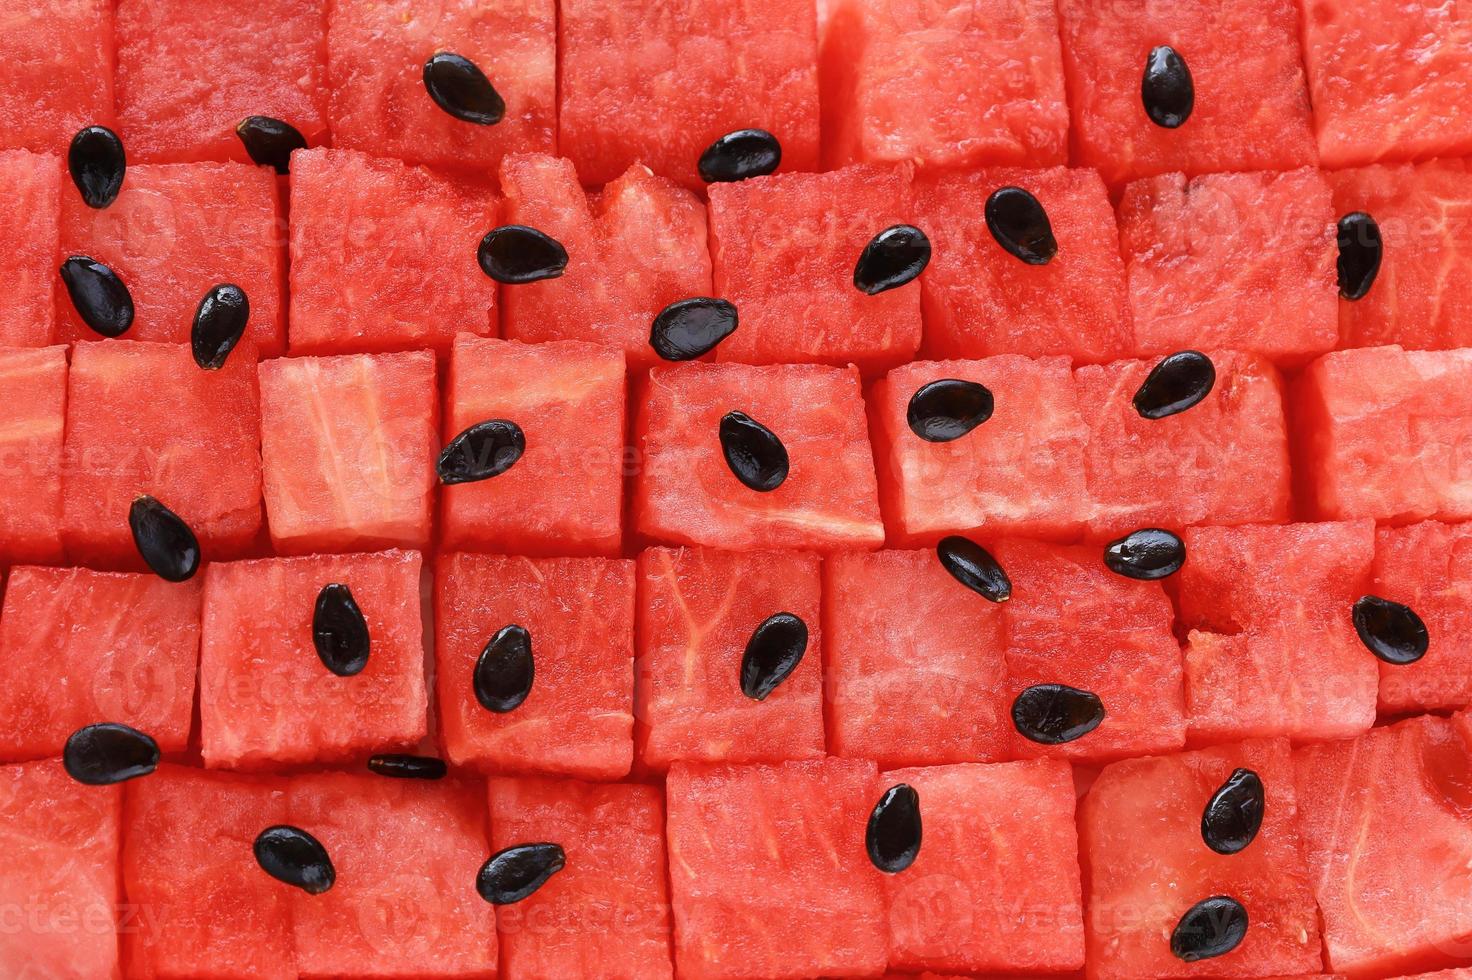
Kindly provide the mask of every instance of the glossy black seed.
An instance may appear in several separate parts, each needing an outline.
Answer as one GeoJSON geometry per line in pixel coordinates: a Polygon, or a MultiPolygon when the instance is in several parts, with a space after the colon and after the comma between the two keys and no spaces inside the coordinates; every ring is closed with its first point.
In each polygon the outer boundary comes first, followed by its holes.
{"type": "Polygon", "coordinates": [[[1337,230],[1338,257],[1337,264],[1339,293],[1343,298],[1353,301],[1363,298],[1374,284],[1383,259],[1383,242],[1379,226],[1373,217],[1364,212],[1352,212],[1339,219],[1337,230]]]}
{"type": "Polygon", "coordinates": [[[1133,405],[1140,416],[1150,420],[1159,420],[1185,411],[1204,400],[1214,387],[1216,376],[1214,365],[1207,355],[1193,350],[1186,350],[1169,355],[1156,364],[1133,397],[1133,405]]]}
{"type": "Polygon", "coordinates": [[[427,60],[423,68],[423,82],[432,100],[447,113],[456,119],[479,125],[495,125],[503,119],[506,109],[505,101],[478,66],[463,56],[448,52],[439,52],[427,60]]]}
{"type": "Polygon", "coordinates": [[[530,896],[565,866],[565,853],[559,845],[551,843],[530,843],[513,846],[496,853],[483,865],[477,875],[476,889],[484,900],[495,905],[513,904],[530,896]]]}
{"type": "Polygon", "coordinates": [[[222,367],[243,335],[249,320],[250,306],[245,292],[237,285],[227,283],[214,286],[202,299],[196,311],[191,334],[192,355],[197,365],[206,370],[216,370],[222,367]]]}
{"type": "Polygon", "coordinates": [[[273,878],[313,895],[323,894],[335,884],[335,869],[324,846],[312,835],[297,827],[286,825],[274,825],[263,830],[254,841],[253,850],[258,865],[273,878]]]}
{"type": "Polygon", "coordinates": [[[921,848],[923,835],[919,796],[908,784],[898,784],[887,789],[871,812],[866,831],[866,848],[872,864],[881,871],[890,874],[902,872],[913,864],[921,848]]]}
{"type": "Polygon", "coordinates": [[[741,689],[746,696],[758,701],[765,700],[791,673],[803,659],[809,639],[809,629],[802,619],[790,613],[782,612],[769,617],[755,629],[746,646],[740,672],[741,689]]]}
{"type": "Polygon", "coordinates": [[[236,126],[236,132],[251,160],[258,165],[272,167],[279,175],[289,174],[290,157],[293,151],[307,148],[307,143],[301,132],[285,121],[267,116],[256,115],[245,118],[236,126]]]}
{"type": "Polygon", "coordinates": [[[102,126],[89,126],[78,131],[72,139],[68,153],[68,169],[83,201],[87,206],[96,209],[106,208],[116,200],[124,181],[126,170],[126,155],[122,142],[112,130],[102,126]]]}
{"type": "Polygon", "coordinates": [[[1155,528],[1144,528],[1110,542],[1105,549],[1104,562],[1112,572],[1128,578],[1147,581],[1161,579],[1172,575],[1182,567],[1186,559],[1185,543],[1171,531],[1155,528]]]}
{"type": "Polygon", "coordinates": [[[501,419],[492,419],[474,425],[457,435],[442,451],[437,462],[437,473],[442,483],[449,485],[481,481],[495,477],[505,472],[521,458],[526,448],[525,433],[516,423],[501,419]]]}
{"type": "Polygon", "coordinates": [[[770,430],[742,412],[732,410],[722,418],[719,425],[719,437],[724,456],[732,472],[743,485],[758,492],[769,492],[782,485],[788,476],[790,463],[787,451],[779,438],[770,430]]]}
{"type": "Polygon", "coordinates": [[[1173,931],[1170,941],[1171,952],[1186,963],[1221,956],[1234,950],[1244,939],[1249,925],[1247,911],[1238,900],[1225,896],[1213,896],[1198,903],[1184,914],[1173,931]]]}
{"type": "Polygon", "coordinates": [[[1057,745],[1074,741],[1093,731],[1104,720],[1106,713],[1101,700],[1094,693],[1059,684],[1039,684],[1025,689],[1015,699],[1012,708],[1012,718],[1017,731],[1029,740],[1046,745],[1057,745]]]}
{"type": "Polygon", "coordinates": [[[988,388],[976,382],[954,379],[943,379],[926,384],[917,390],[908,404],[907,418],[910,429],[920,438],[929,442],[942,443],[959,439],[989,419],[994,411],[994,396],[988,388]]]}
{"type": "Polygon", "coordinates": [[[370,636],[366,620],[349,587],[340,583],[330,583],[321,588],[315,604],[312,629],[314,645],[320,660],[329,671],[338,676],[347,677],[361,673],[368,663],[370,652],[370,636]]]}
{"type": "Polygon", "coordinates": [[[473,688],[480,705],[493,712],[504,713],[512,711],[525,701],[532,689],[535,673],[534,661],[530,634],[523,626],[512,624],[502,628],[487,643],[476,662],[473,675],[473,688]]]}
{"type": "Polygon", "coordinates": [[[969,539],[959,536],[947,536],[937,544],[937,555],[943,567],[958,581],[987,600],[999,603],[1009,600],[1012,593],[1012,585],[1005,571],[988,551],[969,539]]]}
{"type": "Polygon", "coordinates": [[[1046,210],[1036,197],[1024,189],[1006,185],[990,195],[984,206],[984,217],[990,234],[1004,250],[1025,263],[1032,265],[1045,265],[1057,254],[1058,246],[1046,210]]]}
{"type": "Polygon", "coordinates": [[[135,546],[149,568],[166,581],[182,582],[191,578],[199,568],[201,555],[197,537],[180,517],[152,496],[140,496],[131,503],[128,519],[135,546]]]}
{"type": "Polygon", "coordinates": [[[1237,768],[1212,796],[1204,808],[1201,825],[1202,838],[1207,847],[1219,854],[1228,855],[1236,854],[1250,845],[1260,830],[1265,810],[1265,790],[1259,775],[1250,769],[1237,768]]]}
{"type": "Polygon", "coordinates": [[[1178,128],[1186,122],[1194,108],[1194,83],[1189,69],[1183,58],[1171,47],[1162,45],[1152,49],[1148,56],[1141,84],[1141,100],[1148,117],[1158,126],[1169,129],[1178,128]]]}
{"type": "Polygon", "coordinates": [[[651,326],[650,345],[660,357],[669,361],[683,361],[695,359],[709,352],[738,328],[737,307],[725,300],[706,297],[696,297],[671,303],[657,314],[651,326]]]}
{"type": "Polygon", "coordinates": [[[128,330],[134,320],[134,305],[128,288],[110,267],[85,256],[68,257],[60,266],[60,274],[74,307],[83,321],[94,331],[104,337],[119,337],[128,330]]]}
{"type": "Polygon", "coordinates": [[[874,295],[903,286],[917,278],[929,264],[933,247],[924,232],[914,226],[901,224],[892,226],[880,232],[863,249],[854,269],[853,282],[856,288],[869,295],[874,295]]]}
{"type": "Polygon", "coordinates": [[[729,133],[717,139],[702,153],[698,161],[698,174],[706,183],[733,182],[773,173],[780,164],[782,156],[781,146],[776,136],[763,129],[745,129],[729,133]]]}
{"type": "Polygon", "coordinates": [[[443,779],[447,773],[447,767],[444,761],[436,758],[402,754],[379,754],[371,757],[367,764],[369,770],[378,775],[394,778],[430,780],[443,779]]]}
{"type": "Polygon", "coordinates": [[[63,766],[73,779],[88,785],[108,785],[132,779],[152,773],[158,765],[160,757],[159,747],[152,737],[125,724],[103,723],[84,727],[72,733],[66,741],[63,752],[63,766]]]}
{"type": "Polygon", "coordinates": [[[534,228],[520,225],[506,225],[495,228],[484,236],[478,248],[478,262],[487,276],[503,284],[518,285],[560,277],[568,264],[568,254],[559,241],[534,228]]]}
{"type": "Polygon", "coordinates": [[[1372,595],[1365,595],[1355,602],[1352,611],[1353,624],[1362,642],[1377,658],[1394,665],[1407,665],[1420,660],[1427,652],[1429,645],[1429,634],[1424,621],[1409,606],[1372,595]]]}

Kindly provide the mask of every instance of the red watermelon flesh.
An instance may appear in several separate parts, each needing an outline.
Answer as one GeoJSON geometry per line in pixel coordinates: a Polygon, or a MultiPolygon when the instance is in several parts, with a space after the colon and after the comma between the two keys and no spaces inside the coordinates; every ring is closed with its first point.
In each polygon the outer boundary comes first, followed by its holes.
{"type": "Polygon", "coordinates": [[[62,154],[76,131],[87,125],[114,125],[114,77],[113,12],[110,0],[50,0],[46,3],[9,3],[0,15],[0,62],[6,66],[6,84],[0,94],[0,140],[6,148],[24,148],[39,152],[62,154]]]}
{"type": "Polygon", "coordinates": [[[1398,980],[1467,980],[1472,977],[1472,968],[1454,968],[1398,978],[1398,980]]]}
{"type": "Polygon", "coordinates": [[[635,587],[634,562],[596,558],[537,559],[457,554],[440,556],[435,576],[436,681],[441,742],[451,763],[504,773],[544,773],[616,781],[629,773],[633,755],[633,650],[635,587]],[[508,625],[520,625],[530,634],[534,668],[533,685],[525,701],[508,713],[494,713],[478,702],[473,689],[474,665],[487,643],[508,625]]]}
{"type": "Polygon", "coordinates": [[[626,394],[624,357],[616,349],[572,340],[532,345],[461,334],[452,349],[443,436],[446,443],[471,426],[493,419],[512,420],[524,431],[526,452],[508,471],[485,481],[444,487],[440,523],[445,547],[532,555],[619,554],[621,545],[626,394]]]}
{"type": "Polygon", "coordinates": [[[816,556],[790,553],[739,553],[687,548],[652,548],[639,555],[635,730],[640,759],[647,767],[663,771],[673,760],[742,763],[821,757],[824,753],[824,709],[820,617],[820,562],[816,556]],[[779,612],[797,616],[808,627],[808,643],[801,662],[764,701],[748,698],[741,689],[742,658],[756,628],[779,612]]]}
{"type": "Polygon", "coordinates": [[[59,246],[59,218],[62,171],[57,157],[16,150],[0,152],[0,178],[7,190],[7,207],[0,233],[0,269],[8,286],[0,295],[0,346],[38,347],[53,343],[55,327],[54,291],[57,280],[57,253],[59,246]]]}
{"type": "Polygon", "coordinates": [[[667,835],[675,926],[675,956],[679,976],[699,980],[760,976],[772,980],[821,976],[877,976],[885,969],[887,948],[886,907],[882,879],[865,852],[865,826],[883,788],[873,761],[823,759],[764,766],[704,768],[681,763],[672,766],[666,788],[669,809],[667,835]]]}
{"type": "Polygon", "coordinates": [[[883,773],[884,786],[903,783],[914,787],[920,799],[924,836],[919,856],[908,870],[884,878],[890,908],[891,966],[911,969],[974,970],[1014,970],[1032,973],[1061,972],[1084,966],[1084,925],[1074,812],[1075,790],[1070,767],[1062,761],[1040,760],[990,765],[971,764],[895,770],[883,773]]]}
{"type": "Polygon", "coordinates": [[[1448,525],[1437,522],[1426,522],[1401,528],[1384,528],[1377,531],[1371,593],[1409,606],[1425,621],[1431,640],[1426,658],[1409,665],[1380,664],[1379,705],[1382,712],[1399,713],[1448,709],[1472,704],[1472,581],[1472,525],[1448,525]]]}
{"type": "Polygon", "coordinates": [[[67,351],[63,346],[38,349],[0,348],[0,403],[7,405],[7,420],[0,428],[0,498],[7,503],[0,511],[0,563],[61,560],[62,554],[60,531],[62,512],[62,489],[61,474],[67,376],[67,351]]]}
{"type": "Polygon", "coordinates": [[[532,342],[566,339],[595,341],[621,347],[633,363],[652,363],[657,358],[649,343],[652,320],[665,306],[678,300],[711,294],[712,284],[705,205],[695,195],[636,163],[597,193],[584,192],[572,161],[549,156],[520,154],[504,158],[499,173],[507,223],[531,226],[557,239],[570,254],[566,271],[558,278],[508,287],[503,293],[504,333],[508,338],[532,342]]]}
{"type": "Polygon", "coordinates": [[[664,805],[659,787],[642,785],[598,785],[565,780],[495,778],[489,781],[492,851],[532,842],[549,841],[563,846],[567,865],[526,900],[497,908],[505,976],[548,977],[602,976],[649,980],[672,977],[669,940],[670,910],[665,874],[664,805]]]}

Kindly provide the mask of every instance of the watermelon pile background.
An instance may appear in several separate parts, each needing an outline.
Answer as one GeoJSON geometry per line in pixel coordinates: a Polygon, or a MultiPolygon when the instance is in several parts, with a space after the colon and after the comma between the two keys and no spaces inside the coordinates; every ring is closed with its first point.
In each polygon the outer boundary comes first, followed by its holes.
{"type": "Polygon", "coordinates": [[[999,0],[688,0],[0,0],[0,931],[0,980],[133,977],[871,977],[910,974],[1142,977],[1472,976],[1472,527],[1472,397],[1472,89],[1472,12],[1458,0],[999,0]],[[59,760],[73,731],[107,721],[147,732],[165,757],[154,773],[111,786],[81,785],[59,760]],[[703,295],[730,301],[740,327],[698,363],[666,363],[650,347],[651,320],[670,303],[703,295]],[[198,535],[206,565],[179,584],[146,571],[128,525],[140,494],[159,499],[198,535]],[[526,453],[498,477],[444,487],[435,458],[455,434],[491,418],[521,426],[526,453]],[[996,401],[991,418],[952,442],[924,441],[907,421],[915,391],[942,378],[983,383],[996,401]],[[540,229],[568,252],[560,277],[498,285],[477,264],[482,236],[511,223],[540,229]],[[366,668],[338,677],[313,650],[314,602],[327,584],[349,585],[372,639],[366,668]],[[1023,737],[1012,716],[1020,692],[1062,684],[1098,697],[1103,723],[1060,745],[1023,737]],[[1201,403],[1163,419],[1142,418],[1131,399],[1160,357],[1191,348],[1209,353],[1217,380],[1201,403]],[[447,50],[478,64],[507,105],[494,126],[456,119],[426,94],[424,62],[447,50]],[[106,265],[129,289],[136,315],[123,336],[106,340],[85,323],[57,271],[73,255],[106,265]],[[873,296],[854,287],[855,262],[873,236],[898,223],[922,228],[934,253],[919,279],[873,296]],[[526,899],[496,907],[477,893],[477,873],[494,852],[535,841],[559,844],[566,864],[526,899]],[[1366,594],[1408,605],[1428,627],[1428,652],[1408,665],[1377,660],[1357,633],[1350,610],[1366,594]],[[1058,251],[1035,265],[1002,248],[982,217],[993,192],[1024,187],[1046,208],[1058,251]],[[770,493],[744,486],[724,459],[718,428],[736,410],[780,436],[791,471],[770,493]],[[252,848],[275,824],[307,830],[331,855],[336,884],[317,895],[267,875],[252,848]],[[865,848],[874,804],[897,783],[917,791],[924,839],[913,865],[885,874],[865,848]],[[226,282],[249,295],[249,329],[222,369],[199,369],[188,344],[201,297],[226,282]],[[472,689],[476,660],[511,625],[530,636],[535,681],[512,710],[490,711],[472,689]],[[756,629],[781,612],[807,627],[803,659],[762,701],[742,693],[742,660],[756,629]],[[129,163],[117,199],[91,208],[67,174],[72,136],[93,125],[119,134],[129,163]],[[706,187],[696,161],[719,136],[753,126],[779,137],[781,173],[706,187]],[[1203,813],[1241,769],[1263,784],[1260,829],[1232,854],[1207,847],[1203,813]],[[1150,526],[1181,535],[1186,565],[1163,581],[1123,577],[1104,565],[1105,543],[1150,526]],[[1195,108],[1179,128],[1157,126],[1142,107],[1142,71],[1161,44],[1190,66],[1195,108]],[[1384,239],[1379,273],[1362,299],[1340,297],[1338,220],[1369,213],[1384,239]],[[936,545],[951,534],[982,543],[1011,580],[1011,599],[992,603],[946,571],[936,545]],[[286,177],[250,161],[235,126],[257,114],[287,121],[306,138],[286,177]],[[447,779],[388,779],[365,766],[380,752],[443,757],[447,779]],[[1230,897],[1246,921],[1195,915],[1230,897]]]}

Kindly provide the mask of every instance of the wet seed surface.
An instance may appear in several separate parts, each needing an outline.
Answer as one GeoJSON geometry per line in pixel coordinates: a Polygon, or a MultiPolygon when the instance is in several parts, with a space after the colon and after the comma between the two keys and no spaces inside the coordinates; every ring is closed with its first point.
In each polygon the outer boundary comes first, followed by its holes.
{"type": "Polygon", "coordinates": [[[943,567],[960,583],[987,600],[998,603],[1009,600],[1012,593],[1012,585],[1005,571],[991,554],[977,543],[961,536],[948,536],[937,544],[937,556],[943,567]]]}
{"type": "Polygon", "coordinates": [[[565,853],[559,845],[552,843],[527,843],[508,848],[494,854],[480,869],[476,884],[477,890],[485,901],[494,905],[514,904],[530,896],[565,866],[565,853]]]}
{"type": "Polygon", "coordinates": [[[473,689],[479,703],[488,710],[497,713],[507,713],[521,705],[530,694],[534,682],[535,670],[530,632],[520,625],[512,624],[502,628],[486,644],[476,662],[473,675],[473,689]]]}
{"type": "Polygon", "coordinates": [[[258,865],[273,878],[313,895],[319,895],[329,890],[335,882],[335,870],[325,847],[314,837],[304,830],[290,825],[274,825],[263,830],[254,841],[253,850],[258,865]]]}
{"type": "Polygon", "coordinates": [[[1059,249],[1047,212],[1039,200],[1029,192],[1017,186],[1005,186],[990,194],[984,208],[984,218],[989,231],[997,244],[1010,254],[1028,265],[1044,265],[1051,261],[1059,249]]]}
{"type": "Polygon", "coordinates": [[[902,224],[889,227],[878,234],[865,246],[855,266],[853,281],[856,288],[868,295],[874,295],[903,286],[917,278],[928,265],[933,250],[927,235],[917,227],[902,224]]]}
{"type": "Polygon", "coordinates": [[[1059,684],[1038,684],[1023,690],[1013,702],[1012,717],[1016,730],[1027,739],[1045,745],[1059,745],[1078,740],[1096,729],[1107,715],[1100,699],[1095,693],[1059,684]]]}
{"type": "Polygon", "coordinates": [[[126,155],[121,139],[111,130],[102,126],[89,126],[76,133],[70,144],[68,152],[68,171],[83,201],[91,209],[104,209],[114,203],[123,185],[126,171],[126,155]]]}
{"type": "Polygon", "coordinates": [[[313,619],[313,641],[319,659],[330,672],[341,677],[353,676],[362,672],[368,664],[370,649],[370,636],[366,620],[347,584],[331,583],[322,587],[316,600],[313,619]]]}
{"type": "Polygon", "coordinates": [[[1429,633],[1423,620],[1409,606],[1372,595],[1366,595],[1357,600],[1352,607],[1352,622],[1363,645],[1379,659],[1392,665],[1403,666],[1419,661],[1429,650],[1429,633]]]}
{"type": "Polygon", "coordinates": [[[779,167],[782,158],[780,142],[772,133],[761,129],[745,129],[729,133],[715,140],[700,156],[697,167],[700,178],[707,183],[734,182],[772,173],[779,167]]]}
{"type": "Polygon", "coordinates": [[[520,285],[560,277],[568,264],[568,254],[560,242],[537,229],[521,225],[506,225],[495,228],[484,236],[478,248],[478,262],[484,273],[495,281],[510,285],[520,285]]]}
{"type": "Polygon", "coordinates": [[[650,345],[662,359],[674,362],[691,360],[707,354],[738,328],[738,315],[736,307],[726,300],[707,297],[696,297],[671,303],[656,315],[651,326],[650,345]]]}
{"type": "Polygon", "coordinates": [[[243,336],[249,321],[250,309],[248,298],[243,290],[235,284],[226,283],[214,286],[204,297],[198,306],[191,330],[191,352],[197,365],[206,370],[217,370],[224,365],[228,357],[243,336]]]}
{"type": "Polygon", "coordinates": [[[1250,769],[1237,768],[1212,796],[1204,808],[1201,826],[1202,838],[1207,847],[1218,854],[1229,855],[1239,853],[1251,844],[1260,830],[1265,811],[1265,790],[1259,775],[1250,769]]]}
{"type": "Polygon", "coordinates": [[[111,338],[121,336],[132,326],[135,312],[132,297],[127,287],[110,267],[87,256],[68,257],[60,267],[60,274],[71,301],[78,314],[86,325],[101,336],[111,338]]]}
{"type": "Polygon", "coordinates": [[[942,379],[927,384],[919,388],[911,398],[907,411],[907,422],[912,432],[925,441],[937,443],[951,442],[964,436],[992,417],[995,405],[993,393],[981,383],[957,379],[942,379]]]}
{"type": "Polygon", "coordinates": [[[523,430],[514,422],[502,419],[492,419],[474,425],[460,433],[447,445],[438,458],[436,468],[440,481],[446,485],[451,485],[483,481],[503,474],[521,459],[527,447],[523,430]]]}
{"type": "Polygon", "coordinates": [[[1345,300],[1356,301],[1368,294],[1378,274],[1383,256],[1383,241],[1378,224],[1372,216],[1364,212],[1352,212],[1342,217],[1337,224],[1337,242],[1338,248],[1337,269],[1339,292],[1345,300]]]}
{"type": "Polygon", "coordinates": [[[742,412],[732,410],[722,418],[719,425],[719,438],[725,459],[731,471],[742,484],[756,492],[769,492],[779,488],[789,475],[790,463],[787,451],[780,439],[771,430],[742,412]]]}
{"type": "Polygon", "coordinates": [[[128,521],[135,545],[140,555],[151,570],[165,580],[172,582],[182,582],[188,580],[197,572],[201,558],[199,543],[194,533],[180,517],[152,496],[139,496],[130,506],[128,521]]]}
{"type": "Polygon", "coordinates": [[[243,119],[236,127],[236,133],[252,161],[259,166],[270,166],[280,175],[288,175],[290,158],[293,151],[307,148],[307,143],[301,132],[285,121],[267,116],[255,115],[243,119]]]}
{"type": "Polygon", "coordinates": [[[803,659],[809,640],[809,630],[804,621],[793,614],[782,612],[769,617],[755,629],[745,648],[740,673],[741,688],[745,696],[757,701],[763,701],[787,678],[803,659]]]}
{"type": "Polygon", "coordinates": [[[434,103],[454,118],[473,124],[488,126],[497,124],[504,118],[506,107],[505,101],[479,67],[469,59],[451,52],[440,52],[428,59],[423,68],[422,77],[426,89],[434,103]]]}
{"type": "Polygon", "coordinates": [[[1143,107],[1150,120],[1158,126],[1169,129],[1179,128],[1188,120],[1194,107],[1194,85],[1191,73],[1183,57],[1171,47],[1162,45],[1152,49],[1147,58],[1141,85],[1141,96],[1143,107]]]}
{"type": "Polygon", "coordinates": [[[1177,572],[1185,564],[1186,552],[1184,542],[1172,532],[1157,528],[1144,528],[1110,542],[1105,548],[1104,561],[1107,568],[1114,573],[1128,578],[1147,581],[1163,579],[1177,572]]]}
{"type": "Polygon", "coordinates": [[[1149,420],[1158,420],[1184,412],[1203,401],[1213,389],[1216,378],[1214,364],[1207,355],[1192,349],[1169,355],[1156,364],[1139,388],[1133,398],[1133,405],[1140,416],[1149,420]]]}
{"type": "Polygon", "coordinates": [[[1218,957],[1234,950],[1244,939],[1249,925],[1247,910],[1236,899],[1226,896],[1213,896],[1196,904],[1184,914],[1173,931],[1170,940],[1171,952],[1185,963],[1218,957]]]}
{"type": "Polygon", "coordinates": [[[444,761],[437,758],[404,754],[379,754],[371,757],[367,763],[368,769],[375,774],[392,778],[430,780],[439,780],[447,775],[447,767],[444,761]]]}
{"type": "Polygon", "coordinates": [[[114,723],[102,723],[84,727],[72,733],[66,741],[62,754],[64,768],[73,779],[86,785],[109,785],[151,774],[161,760],[159,747],[151,736],[126,725],[114,723]]]}
{"type": "Polygon", "coordinates": [[[917,858],[922,844],[923,832],[919,796],[914,788],[906,784],[898,784],[887,789],[872,810],[866,829],[866,849],[872,864],[882,872],[896,874],[909,868],[917,858]]]}

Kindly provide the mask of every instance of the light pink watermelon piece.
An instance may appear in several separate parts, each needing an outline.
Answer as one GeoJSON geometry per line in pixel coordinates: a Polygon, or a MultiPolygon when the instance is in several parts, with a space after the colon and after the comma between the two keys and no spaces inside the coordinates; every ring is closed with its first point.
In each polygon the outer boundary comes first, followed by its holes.
{"type": "Polygon", "coordinates": [[[1472,525],[1449,525],[1436,522],[1426,522],[1401,528],[1383,528],[1377,531],[1371,593],[1410,606],[1426,623],[1431,642],[1425,659],[1405,666],[1380,663],[1379,710],[1394,713],[1442,710],[1472,705],[1472,610],[1466,599],[1472,592],[1472,525]]]}
{"type": "Polygon", "coordinates": [[[54,294],[58,283],[57,263],[62,166],[57,156],[18,151],[0,151],[0,179],[7,189],[7,205],[0,235],[0,272],[8,286],[0,295],[0,346],[38,347],[53,343],[55,330],[54,294]]]}
{"type": "Polygon", "coordinates": [[[0,563],[55,562],[62,558],[61,526],[62,514],[62,461],[68,364],[66,347],[50,347],[37,349],[0,348],[0,403],[7,405],[8,420],[0,432],[0,498],[6,502],[0,513],[0,563]]]}
{"type": "Polygon", "coordinates": [[[88,125],[114,126],[114,74],[113,9],[109,0],[57,0],[43,4],[14,4],[6,8],[4,30],[0,32],[0,62],[7,66],[7,81],[0,98],[0,146],[62,155],[76,131],[88,125]]]}

